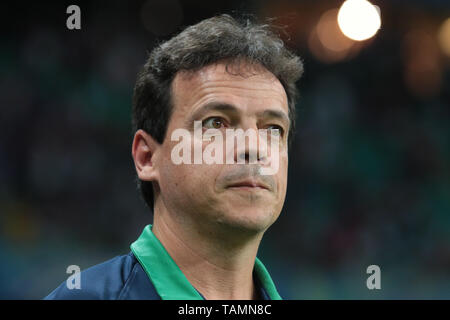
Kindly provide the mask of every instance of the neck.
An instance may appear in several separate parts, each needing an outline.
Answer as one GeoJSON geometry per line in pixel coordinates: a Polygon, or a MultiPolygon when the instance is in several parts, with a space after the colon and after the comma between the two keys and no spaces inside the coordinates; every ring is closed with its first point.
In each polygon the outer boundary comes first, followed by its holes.
{"type": "Polygon", "coordinates": [[[186,223],[180,224],[165,210],[157,210],[155,207],[153,227],[153,232],[189,281],[207,300],[218,299],[223,300],[240,299],[238,300],[256,299],[256,294],[253,279],[253,269],[258,248],[262,237],[262,233],[235,234],[236,232],[222,232],[210,226],[206,228],[198,225],[186,223]]]}

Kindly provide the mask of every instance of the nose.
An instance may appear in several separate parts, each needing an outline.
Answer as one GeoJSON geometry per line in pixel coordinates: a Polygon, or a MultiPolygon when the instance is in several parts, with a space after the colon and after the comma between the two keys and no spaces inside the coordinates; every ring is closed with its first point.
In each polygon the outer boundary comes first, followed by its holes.
{"type": "Polygon", "coordinates": [[[235,163],[242,164],[255,164],[260,163],[265,161],[267,156],[267,143],[263,143],[261,135],[255,122],[254,124],[249,124],[235,130],[235,136],[234,140],[235,144],[234,151],[234,159],[235,163]]]}

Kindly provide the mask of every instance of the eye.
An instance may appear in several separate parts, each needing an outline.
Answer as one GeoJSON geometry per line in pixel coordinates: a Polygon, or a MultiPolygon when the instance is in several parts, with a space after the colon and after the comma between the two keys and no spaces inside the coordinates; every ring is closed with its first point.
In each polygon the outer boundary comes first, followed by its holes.
{"type": "Polygon", "coordinates": [[[284,134],[284,130],[281,126],[277,125],[270,125],[266,128],[270,131],[268,132],[271,133],[272,133],[278,136],[280,136],[284,134]],[[274,130],[272,131],[269,130],[274,130]]]}
{"type": "Polygon", "coordinates": [[[204,120],[202,124],[204,128],[209,129],[219,129],[225,126],[225,120],[219,117],[211,117],[205,120],[204,120]]]}

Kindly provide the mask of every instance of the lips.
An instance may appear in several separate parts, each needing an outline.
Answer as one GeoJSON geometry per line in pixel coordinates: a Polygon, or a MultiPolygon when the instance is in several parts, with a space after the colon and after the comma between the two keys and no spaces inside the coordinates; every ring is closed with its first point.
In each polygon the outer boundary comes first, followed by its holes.
{"type": "Polygon", "coordinates": [[[269,187],[263,183],[253,180],[244,180],[242,181],[236,182],[229,185],[228,188],[238,188],[247,189],[245,188],[254,189],[264,189],[269,190],[269,187]]]}

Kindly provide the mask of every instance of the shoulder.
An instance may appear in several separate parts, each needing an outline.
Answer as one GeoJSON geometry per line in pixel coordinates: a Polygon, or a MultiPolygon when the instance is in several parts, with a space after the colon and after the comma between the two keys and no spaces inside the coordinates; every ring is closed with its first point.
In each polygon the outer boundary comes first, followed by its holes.
{"type": "Polygon", "coordinates": [[[79,299],[86,300],[99,299],[103,300],[120,299],[123,295],[123,291],[129,291],[129,285],[136,274],[144,272],[134,255],[131,252],[126,255],[118,256],[112,259],[84,270],[80,274],[80,289],[69,289],[65,281],[44,299],[49,300],[57,299],[62,300],[72,300],[79,299]]]}

